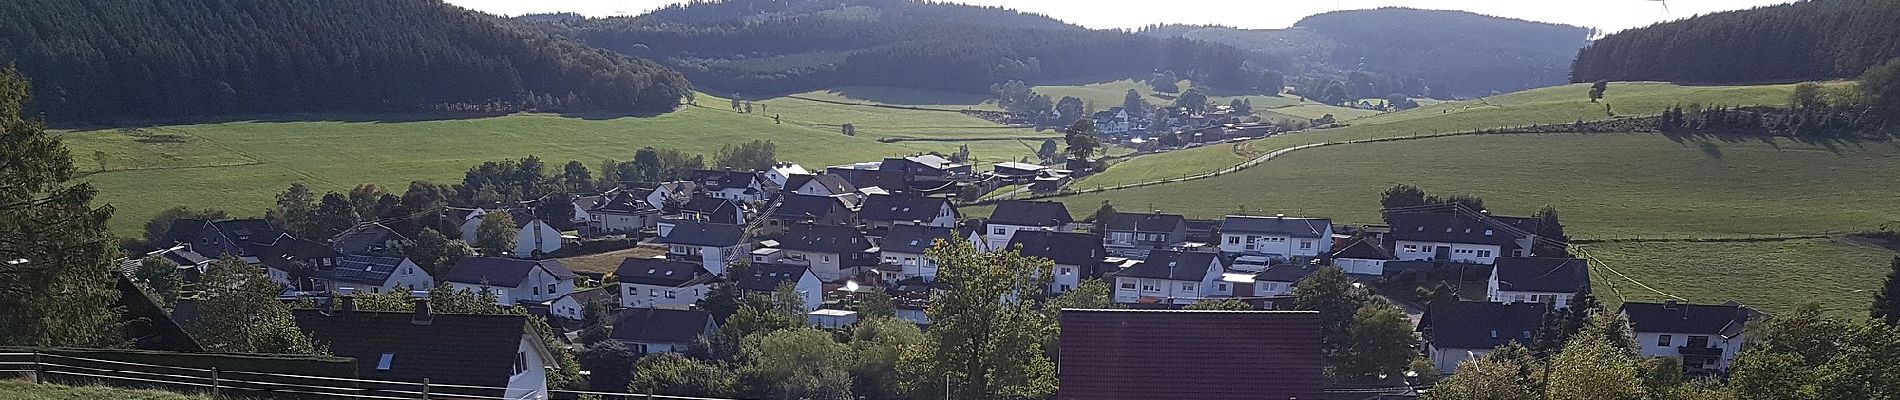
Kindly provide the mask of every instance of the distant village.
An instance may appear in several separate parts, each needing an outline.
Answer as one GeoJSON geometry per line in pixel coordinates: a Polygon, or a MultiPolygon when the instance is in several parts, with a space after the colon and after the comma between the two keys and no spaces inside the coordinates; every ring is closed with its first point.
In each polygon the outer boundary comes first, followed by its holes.
{"type": "MultiPolygon", "coordinates": [[[[1551,311],[1564,309],[1592,288],[1587,260],[1538,254],[1562,238],[1541,237],[1546,219],[1497,215],[1453,204],[1387,208],[1383,225],[1345,225],[1322,216],[1267,214],[1195,219],[1159,210],[1107,211],[1079,221],[1063,202],[998,200],[987,219],[963,216],[954,197],[960,186],[994,181],[1057,185],[1066,172],[1023,163],[998,163],[987,172],[934,154],[811,169],[780,162],[765,170],[699,170],[689,180],[620,186],[573,199],[571,220],[543,220],[530,211],[535,205],[437,210],[463,239],[476,237],[483,222],[506,214],[514,227],[513,251],[465,256],[436,276],[401,252],[415,240],[380,222],[364,222],[332,238],[298,238],[262,219],[177,219],[147,260],[166,259],[190,277],[223,257],[235,257],[266,271],[288,301],[318,300],[325,312],[298,312],[298,323],[320,341],[351,344],[329,348],[335,355],[357,358],[359,377],[396,380],[466,376],[459,384],[508,387],[508,395],[547,393],[545,339],[517,324],[479,330],[483,316],[428,315],[428,289],[444,287],[490,293],[498,306],[521,307],[553,321],[555,342],[576,346],[591,331],[644,354],[680,352],[716,334],[719,320],[700,305],[722,284],[761,295],[790,289],[801,298],[809,325],[837,330],[857,323],[865,296],[890,296],[896,317],[927,328],[933,293],[954,289],[935,286],[941,266],[931,247],[962,242],[986,252],[1012,251],[1054,263],[1046,294],[1059,297],[1094,279],[1109,284],[1112,301],[1132,310],[1176,310],[1201,302],[1239,301],[1259,310],[1286,310],[1300,282],[1323,268],[1338,267],[1358,285],[1391,291],[1424,338],[1422,353],[1443,373],[1509,342],[1529,343],[1551,311]],[[654,248],[656,255],[626,258],[608,274],[583,274],[565,267],[563,259],[588,254],[601,240],[654,248]],[[481,342],[519,360],[468,364],[404,363],[406,353],[438,351],[433,357],[453,357],[468,346],[481,342]],[[408,292],[421,305],[414,314],[360,312],[348,319],[352,296],[408,292]],[[1483,287],[1454,288],[1463,300],[1419,302],[1409,292],[1437,281],[1483,282],[1483,287]],[[438,329],[458,343],[416,343],[412,337],[379,332],[438,329]]],[[[1718,374],[1728,369],[1745,340],[1752,311],[1738,304],[1623,303],[1643,356],[1678,357],[1686,374],[1718,374]]],[[[1138,313],[1076,316],[1075,327],[1063,327],[1064,353],[1092,354],[1070,346],[1069,335],[1096,335],[1145,323],[1153,335],[1180,334],[1224,341],[1219,332],[1190,332],[1207,321],[1158,322],[1152,318],[1201,318],[1138,313]]],[[[1089,369],[1071,359],[1063,373],[1063,393],[1087,393],[1094,384],[1143,372],[1089,369]]],[[[1293,329],[1312,314],[1291,313],[1244,317],[1269,329],[1293,329]]],[[[1124,113],[1105,112],[1105,133],[1132,129],[1124,113]]],[[[191,299],[180,299],[172,318],[191,324],[191,299]]],[[[1320,398],[1318,380],[1296,389],[1320,398]]],[[[1260,354],[1266,357],[1288,357],[1283,349],[1260,354]]],[[[127,260],[127,271],[139,268],[139,259],[127,260]]],[[[1258,349],[1235,349],[1238,358],[1258,349]]],[[[1288,339],[1317,335],[1294,332],[1288,339]]]]}

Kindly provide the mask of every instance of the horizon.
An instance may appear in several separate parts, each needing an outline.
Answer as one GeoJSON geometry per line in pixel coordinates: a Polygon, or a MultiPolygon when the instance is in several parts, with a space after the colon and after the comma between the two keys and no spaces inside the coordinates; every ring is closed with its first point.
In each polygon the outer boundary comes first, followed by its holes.
{"type": "MultiPolygon", "coordinates": [[[[1335,11],[1400,7],[1433,10],[1463,11],[1497,17],[1579,26],[1594,29],[1603,34],[1711,13],[1737,10],[1794,2],[1790,0],[1618,0],[1530,2],[1505,0],[1322,0],[1265,2],[1226,0],[1174,0],[1159,8],[1150,0],[951,0],[943,2],[981,6],[998,6],[1024,12],[1039,14],[1093,29],[1134,29],[1151,25],[1214,25],[1248,29],[1283,29],[1308,16],[1335,11]],[[1219,9],[1229,9],[1221,12],[1206,12],[1219,9]]],[[[684,1],[672,0],[445,0],[450,4],[503,16],[568,12],[590,17],[634,16],[684,1]]]]}

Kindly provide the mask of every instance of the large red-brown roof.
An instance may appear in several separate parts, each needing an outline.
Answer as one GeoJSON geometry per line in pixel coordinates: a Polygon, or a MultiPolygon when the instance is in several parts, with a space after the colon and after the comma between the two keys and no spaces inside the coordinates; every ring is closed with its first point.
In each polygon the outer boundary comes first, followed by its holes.
{"type": "Polygon", "coordinates": [[[1325,393],[1321,359],[1319,315],[1315,312],[1233,311],[1089,310],[1063,310],[1060,315],[1061,330],[1058,361],[1059,399],[1186,399],[1209,400],[1238,399],[1322,399],[1325,393]]]}

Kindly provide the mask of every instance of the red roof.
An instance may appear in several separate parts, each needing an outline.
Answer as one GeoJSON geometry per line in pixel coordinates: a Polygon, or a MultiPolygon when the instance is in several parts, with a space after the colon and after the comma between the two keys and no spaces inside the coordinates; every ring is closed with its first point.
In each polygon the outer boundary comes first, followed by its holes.
{"type": "Polygon", "coordinates": [[[1243,311],[1082,310],[1063,310],[1060,315],[1061,330],[1058,359],[1059,399],[1188,399],[1211,400],[1234,399],[1323,399],[1325,383],[1322,371],[1319,316],[1317,312],[1243,311]]]}

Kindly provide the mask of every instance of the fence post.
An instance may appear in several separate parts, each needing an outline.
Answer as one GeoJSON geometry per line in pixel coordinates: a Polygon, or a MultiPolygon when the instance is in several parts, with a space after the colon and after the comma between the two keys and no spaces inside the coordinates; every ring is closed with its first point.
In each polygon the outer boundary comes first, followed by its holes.
{"type": "Polygon", "coordinates": [[[648,400],[652,400],[655,398],[653,392],[653,391],[650,387],[646,392],[646,399],[648,400]]]}
{"type": "Polygon", "coordinates": [[[44,384],[45,382],[44,375],[46,374],[40,351],[35,351],[33,354],[33,359],[35,382],[37,384],[44,384]]]}
{"type": "Polygon", "coordinates": [[[430,379],[426,377],[422,381],[421,400],[430,400],[430,379]]]}
{"type": "Polygon", "coordinates": [[[211,398],[215,400],[220,397],[220,384],[219,369],[216,367],[211,367],[211,381],[212,391],[211,398]]]}

